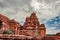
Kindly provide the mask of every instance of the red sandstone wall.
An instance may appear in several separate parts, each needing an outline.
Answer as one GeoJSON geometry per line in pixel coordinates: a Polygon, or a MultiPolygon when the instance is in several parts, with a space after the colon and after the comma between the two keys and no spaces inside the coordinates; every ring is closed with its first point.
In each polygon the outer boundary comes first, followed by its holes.
{"type": "Polygon", "coordinates": [[[17,22],[15,20],[11,20],[7,17],[3,15],[0,14],[0,20],[2,21],[2,25],[3,23],[1,30],[0,28],[0,32],[4,32],[6,30],[13,29],[14,34],[19,34],[20,32],[20,27],[21,25],[17,22]]]}

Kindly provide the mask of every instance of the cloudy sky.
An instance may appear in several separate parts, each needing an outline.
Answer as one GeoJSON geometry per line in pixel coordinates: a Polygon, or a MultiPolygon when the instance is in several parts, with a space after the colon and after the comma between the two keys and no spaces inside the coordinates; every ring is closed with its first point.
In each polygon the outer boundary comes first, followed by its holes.
{"type": "Polygon", "coordinates": [[[56,34],[54,33],[60,32],[60,0],[0,0],[0,14],[2,14],[10,18],[10,19],[14,19],[19,22],[19,23],[23,25],[23,24],[25,20],[26,16],[28,16],[34,11],[36,14],[38,18],[40,23],[44,23],[47,29],[47,34],[56,34]]]}

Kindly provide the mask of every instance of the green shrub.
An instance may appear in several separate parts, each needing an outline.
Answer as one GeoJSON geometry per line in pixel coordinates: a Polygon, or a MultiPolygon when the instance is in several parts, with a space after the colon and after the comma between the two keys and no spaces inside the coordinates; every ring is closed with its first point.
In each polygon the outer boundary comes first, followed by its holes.
{"type": "Polygon", "coordinates": [[[10,30],[6,30],[2,33],[5,34],[12,34],[13,33],[11,29],[10,30]]]}

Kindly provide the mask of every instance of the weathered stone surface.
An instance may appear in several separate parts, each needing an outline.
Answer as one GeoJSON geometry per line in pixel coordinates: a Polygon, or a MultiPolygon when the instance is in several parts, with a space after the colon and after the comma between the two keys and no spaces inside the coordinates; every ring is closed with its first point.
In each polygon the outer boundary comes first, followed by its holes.
{"type": "MultiPolygon", "coordinates": [[[[0,21],[2,21],[2,28],[0,28],[0,33],[3,33],[5,31],[3,30],[8,30],[9,28],[10,27],[8,21],[10,19],[5,16],[1,14],[0,15],[0,21]]],[[[0,24],[1,24],[1,23],[0,22],[0,24]]]]}
{"type": "Polygon", "coordinates": [[[20,27],[21,25],[17,22],[14,20],[9,20],[8,23],[9,21],[10,29],[12,29],[13,33],[17,35],[21,34],[20,33],[20,27]]]}

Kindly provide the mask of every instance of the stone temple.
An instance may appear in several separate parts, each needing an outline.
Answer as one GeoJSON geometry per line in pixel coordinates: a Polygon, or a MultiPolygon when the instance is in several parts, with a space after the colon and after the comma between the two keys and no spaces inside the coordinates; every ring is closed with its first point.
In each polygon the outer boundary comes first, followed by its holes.
{"type": "MultiPolygon", "coordinates": [[[[59,40],[60,36],[56,35],[58,36],[46,36],[46,28],[44,24],[40,24],[38,19],[35,13],[34,12],[32,13],[31,14],[28,18],[27,16],[26,19],[22,27],[21,24],[17,22],[13,19],[14,20],[11,20],[7,17],[1,14],[0,14],[0,37],[3,38],[3,36],[1,36],[2,35],[9,34],[22,36],[21,35],[32,37],[35,39],[43,40],[47,40],[51,39],[52,40],[52,38],[56,38],[56,40],[57,40],[57,37],[59,40]]],[[[8,38],[10,38],[9,36],[8,38]]],[[[19,38],[20,38],[20,37],[19,36],[19,38]]],[[[23,38],[22,37],[22,39],[23,39],[23,38]]]]}
{"type": "Polygon", "coordinates": [[[41,37],[41,38],[46,36],[46,29],[44,24],[40,24],[37,17],[36,18],[36,14],[34,12],[29,16],[31,17],[26,17],[26,19],[22,29],[21,30],[23,31],[19,31],[22,33],[19,34],[24,35],[31,36],[39,38],[41,37]]]}

